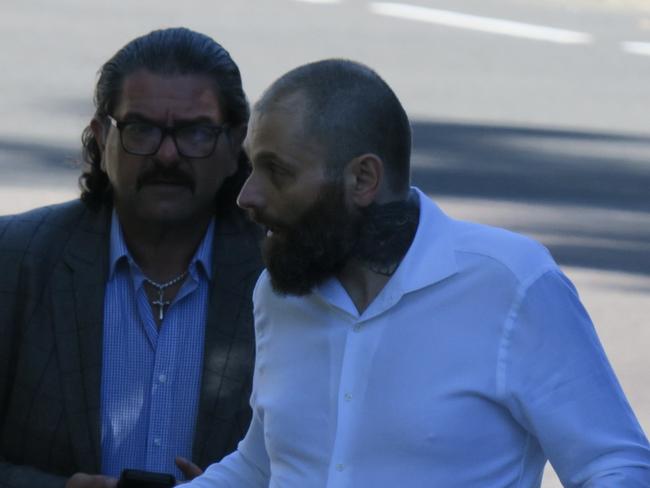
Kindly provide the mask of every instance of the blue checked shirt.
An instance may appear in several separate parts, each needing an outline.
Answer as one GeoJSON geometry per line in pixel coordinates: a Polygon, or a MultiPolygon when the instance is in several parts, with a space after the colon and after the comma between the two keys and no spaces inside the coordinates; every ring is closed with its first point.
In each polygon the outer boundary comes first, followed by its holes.
{"type": "Polygon", "coordinates": [[[190,459],[199,399],[203,354],[204,331],[207,313],[214,221],[210,225],[189,267],[189,274],[175,298],[166,311],[163,322],[158,330],[144,286],[144,276],[127,249],[116,213],[113,212],[110,237],[110,260],[109,277],[105,293],[101,398],[101,431],[102,473],[118,477],[123,469],[128,468],[170,473],[182,480],[182,475],[173,462],[177,455],[190,459]]]}

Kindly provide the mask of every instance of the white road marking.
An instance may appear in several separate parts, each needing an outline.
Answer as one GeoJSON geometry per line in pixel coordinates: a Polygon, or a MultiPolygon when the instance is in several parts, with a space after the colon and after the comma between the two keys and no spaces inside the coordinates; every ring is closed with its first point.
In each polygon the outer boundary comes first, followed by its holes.
{"type": "Polygon", "coordinates": [[[321,4],[334,4],[341,3],[341,0],[296,0],[304,3],[321,4]]]}
{"type": "Polygon", "coordinates": [[[633,54],[643,55],[650,56],[650,42],[622,42],[621,45],[622,49],[626,52],[633,54]]]}
{"type": "Polygon", "coordinates": [[[449,11],[398,3],[384,2],[373,2],[370,6],[371,11],[376,14],[455,27],[480,31],[484,32],[565,44],[587,44],[593,41],[592,35],[585,33],[494,18],[476,16],[449,11]]]}

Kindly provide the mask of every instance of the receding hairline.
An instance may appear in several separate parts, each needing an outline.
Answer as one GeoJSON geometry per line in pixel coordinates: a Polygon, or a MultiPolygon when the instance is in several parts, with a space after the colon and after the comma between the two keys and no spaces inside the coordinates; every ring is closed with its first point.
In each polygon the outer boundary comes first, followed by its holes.
{"type": "Polygon", "coordinates": [[[301,116],[300,117],[302,135],[321,145],[322,143],[314,133],[314,126],[313,122],[316,117],[310,114],[310,99],[307,91],[302,88],[298,88],[294,91],[277,93],[259,100],[253,106],[249,123],[249,128],[253,128],[258,119],[273,113],[283,113],[301,116]]]}
{"type": "Polygon", "coordinates": [[[252,109],[249,121],[248,132],[247,136],[244,142],[244,148],[249,151],[249,139],[255,132],[262,119],[269,116],[277,114],[292,116],[300,116],[298,122],[300,126],[298,135],[306,142],[310,145],[315,145],[320,147],[324,150],[328,149],[327,141],[318,137],[311,121],[309,99],[305,91],[300,88],[295,91],[282,93],[278,96],[266,98],[264,104],[255,103],[252,109]]]}

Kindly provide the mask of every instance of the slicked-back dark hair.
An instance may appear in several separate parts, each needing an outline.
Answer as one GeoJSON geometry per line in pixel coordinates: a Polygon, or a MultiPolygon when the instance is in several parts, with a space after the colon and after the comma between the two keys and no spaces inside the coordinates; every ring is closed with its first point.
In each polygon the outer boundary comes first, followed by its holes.
{"type": "Polygon", "coordinates": [[[403,193],[409,189],[410,177],[411,130],[407,115],[398,98],[385,81],[371,68],[353,61],[341,59],[327,59],[298,67],[283,75],[267,89],[255,106],[256,111],[263,112],[287,97],[298,94],[304,96],[305,105],[302,122],[307,136],[322,144],[329,158],[328,170],[333,177],[340,173],[343,164],[364,153],[374,153],[384,162],[389,188],[396,193],[403,193]]]}
{"type": "MultiPolygon", "coordinates": [[[[113,113],[119,102],[125,78],[142,69],[161,76],[188,75],[206,76],[214,81],[215,90],[226,124],[232,127],[247,123],[250,111],[248,102],[244,93],[239,69],[227,51],[210,37],[186,28],[170,28],[154,31],[130,41],[101,67],[94,93],[95,115],[102,121],[113,113]]],[[[112,189],[107,176],[101,169],[101,151],[89,125],[82,133],[82,151],[84,170],[79,179],[82,201],[94,208],[112,200],[112,189]]],[[[240,151],[237,173],[225,180],[216,197],[215,211],[219,216],[238,211],[235,200],[248,174],[248,166],[244,152],[240,151]]]]}

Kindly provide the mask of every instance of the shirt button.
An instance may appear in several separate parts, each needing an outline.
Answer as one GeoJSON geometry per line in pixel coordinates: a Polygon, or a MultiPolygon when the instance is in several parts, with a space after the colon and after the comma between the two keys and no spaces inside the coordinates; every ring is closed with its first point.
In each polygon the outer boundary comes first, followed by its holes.
{"type": "Polygon", "coordinates": [[[351,401],[352,399],[352,394],[350,393],[345,393],[344,397],[346,401],[351,401]]]}
{"type": "Polygon", "coordinates": [[[339,463],[339,464],[336,465],[336,470],[340,472],[342,472],[345,468],[344,464],[339,463]]]}
{"type": "Polygon", "coordinates": [[[361,329],[361,325],[359,324],[355,324],[353,327],[353,331],[355,332],[359,332],[361,329]]]}
{"type": "Polygon", "coordinates": [[[165,383],[167,378],[165,374],[160,374],[158,378],[159,382],[161,383],[165,383]]]}
{"type": "Polygon", "coordinates": [[[157,446],[161,446],[162,443],[160,438],[155,438],[153,441],[154,445],[157,446]]]}

